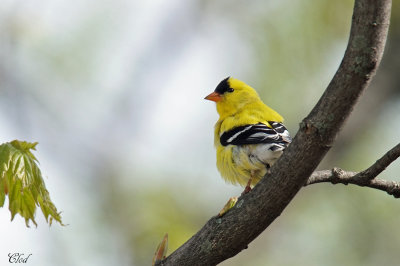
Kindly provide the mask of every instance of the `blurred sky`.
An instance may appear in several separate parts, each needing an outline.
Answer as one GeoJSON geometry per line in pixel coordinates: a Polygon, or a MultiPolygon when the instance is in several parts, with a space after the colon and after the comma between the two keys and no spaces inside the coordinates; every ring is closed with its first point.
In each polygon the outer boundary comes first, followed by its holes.
{"type": "MultiPolygon", "coordinates": [[[[213,103],[202,100],[224,77],[234,76],[257,88],[265,102],[285,116],[287,125],[293,136],[301,119],[306,116],[322,93],[340,62],[347,41],[353,1],[312,3],[304,0],[290,1],[241,1],[171,0],[133,1],[85,0],[74,3],[63,0],[21,1],[3,0],[0,4],[0,137],[3,143],[15,139],[39,142],[36,153],[51,197],[61,214],[66,227],[55,224],[49,229],[39,210],[37,214],[38,228],[26,228],[23,219],[18,216],[11,223],[8,202],[0,212],[0,265],[7,263],[7,254],[15,252],[30,253],[29,265],[149,265],[155,248],[165,232],[170,232],[171,249],[176,248],[201,227],[209,217],[216,214],[229,197],[240,194],[241,188],[224,183],[216,169],[213,142],[213,127],[218,117],[213,103]]],[[[341,241],[347,233],[346,223],[357,204],[347,206],[344,202],[372,202],[372,212],[364,211],[369,218],[376,209],[394,226],[399,216],[390,216],[394,209],[381,208],[381,204],[392,204],[395,200],[381,192],[329,185],[302,190],[300,198],[285,211],[290,213],[272,225],[268,237],[261,237],[237,258],[227,261],[223,265],[243,265],[244,261],[251,261],[253,265],[271,265],[319,265],[328,256],[334,265],[345,262],[355,265],[372,265],[386,255],[381,251],[368,257],[364,254],[365,246],[356,255],[344,252],[342,256],[332,256],[331,249],[340,248],[341,241]],[[332,202],[324,201],[328,197],[338,198],[332,202]],[[308,246],[308,250],[298,250],[299,246],[308,246]],[[267,250],[264,256],[254,255],[267,250]],[[331,203],[332,213],[326,209],[331,203]],[[344,212],[344,218],[335,212],[344,212]]],[[[391,88],[397,84],[388,70],[386,76],[377,77],[382,93],[365,95],[368,105],[358,111],[357,121],[365,121],[341,137],[342,145],[332,152],[331,160],[325,160],[323,166],[355,167],[348,170],[361,170],[397,143],[400,126],[399,97],[391,88]],[[389,113],[393,118],[391,128],[384,138],[367,131],[369,120],[385,121],[389,113]],[[372,108],[374,115],[364,118],[372,108]]],[[[377,218],[365,231],[356,232],[354,247],[380,232],[368,233],[381,220],[377,218]]],[[[400,243],[400,235],[397,230],[393,235],[393,245],[400,243]]],[[[399,168],[389,168],[391,179],[399,168]]],[[[400,258],[396,253],[388,263],[400,258]]]]}

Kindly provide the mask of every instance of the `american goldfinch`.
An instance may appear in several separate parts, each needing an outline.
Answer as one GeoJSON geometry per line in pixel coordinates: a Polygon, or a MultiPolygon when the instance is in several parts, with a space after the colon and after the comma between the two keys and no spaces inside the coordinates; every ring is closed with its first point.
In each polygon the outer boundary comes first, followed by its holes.
{"type": "Polygon", "coordinates": [[[217,111],[219,115],[219,119],[215,125],[214,142],[216,148],[217,158],[217,168],[224,179],[234,184],[245,186],[244,194],[249,192],[254,185],[265,175],[270,167],[281,155],[291,141],[289,133],[283,124],[283,118],[275,111],[263,103],[255,90],[240,80],[229,77],[220,82],[216,89],[204,99],[216,102],[217,111]]]}

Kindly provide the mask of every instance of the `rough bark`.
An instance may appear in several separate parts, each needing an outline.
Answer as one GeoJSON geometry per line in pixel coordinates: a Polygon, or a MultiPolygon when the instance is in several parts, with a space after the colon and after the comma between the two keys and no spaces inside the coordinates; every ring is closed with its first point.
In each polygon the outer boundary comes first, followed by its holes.
{"type": "Polygon", "coordinates": [[[213,217],[196,234],[164,260],[155,265],[215,265],[222,261],[234,256],[242,250],[272,223],[281,213],[306,182],[334,142],[335,138],[349,115],[361,94],[365,90],[376,71],[382,56],[387,35],[389,23],[391,4],[391,0],[355,0],[351,30],[349,41],[344,57],[338,70],[320,100],[311,112],[300,124],[300,128],[288,149],[271,169],[271,173],[261,180],[251,192],[239,198],[237,204],[221,218],[213,217]]]}

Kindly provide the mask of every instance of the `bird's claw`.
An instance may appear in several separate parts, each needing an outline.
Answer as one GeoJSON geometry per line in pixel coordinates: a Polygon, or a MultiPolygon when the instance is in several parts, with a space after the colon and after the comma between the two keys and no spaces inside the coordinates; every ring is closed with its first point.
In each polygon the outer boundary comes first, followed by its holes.
{"type": "Polygon", "coordinates": [[[249,185],[247,186],[246,186],[244,190],[241,194],[241,196],[242,196],[250,192],[251,191],[251,187],[249,185]]]}

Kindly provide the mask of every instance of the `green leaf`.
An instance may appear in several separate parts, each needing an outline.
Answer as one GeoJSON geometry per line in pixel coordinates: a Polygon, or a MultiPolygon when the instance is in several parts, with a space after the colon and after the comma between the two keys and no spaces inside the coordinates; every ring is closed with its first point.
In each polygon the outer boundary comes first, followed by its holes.
{"type": "Polygon", "coordinates": [[[38,205],[50,226],[52,223],[53,219],[63,225],[60,214],[51,200],[47,190],[40,170],[37,164],[38,161],[31,151],[36,149],[37,142],[33,143],[15,140],[0,145],[0,207],[3,207],[5,200],[5,196],[8,195],[9,201],[9,209],[11,213],[11,220],[13,220],[16,214],[20,214],[25,220],[27,227],[29,227],[29,221],[31,221],[37,226],[35,219],[34,220],[36,209],[38,205]]]}
{"type": "Polygon", "coordinates": [[[4,204],[5,198],[5,182],[1,176],[0,177],[0,206],[1,208],[4,204]]]}

